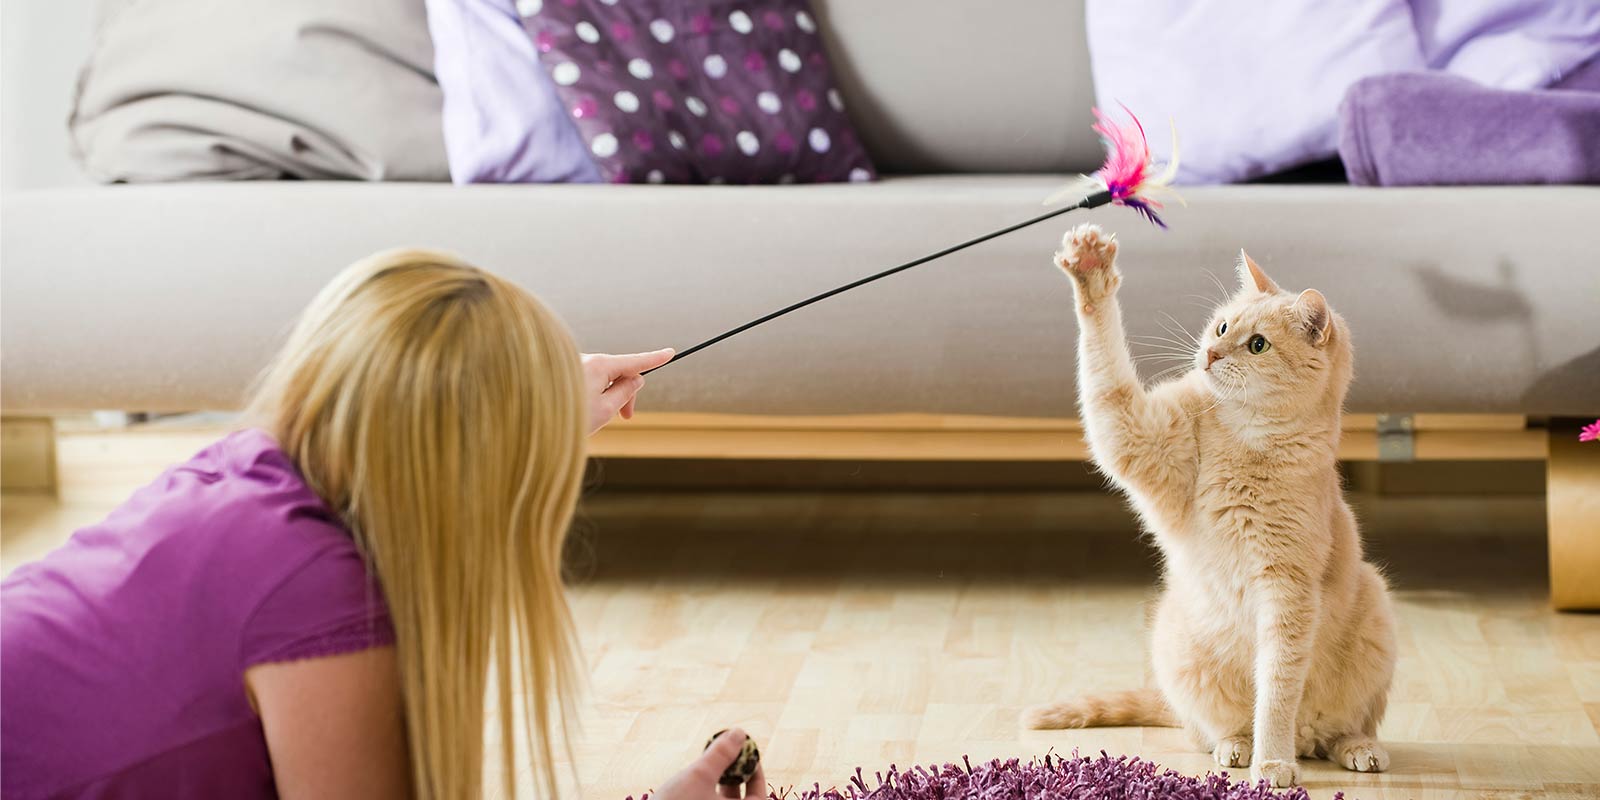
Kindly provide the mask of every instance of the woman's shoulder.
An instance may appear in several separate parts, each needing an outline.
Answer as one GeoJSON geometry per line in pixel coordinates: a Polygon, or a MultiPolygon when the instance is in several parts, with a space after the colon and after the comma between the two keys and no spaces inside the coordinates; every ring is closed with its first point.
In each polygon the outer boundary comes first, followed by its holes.
{"type": "Polygon", "coordinates": [[[288,602],[306,610],[370,594],[365,561],[342,522],[302,479],[292,460],[265,431],[250,429],[232,433],[171,468],[129,498],[103,520],[79,530],[68,542],[39,562],[21,568],[6,581],[7,601],[29,598],[52,605],[86,605],[85,615],[120,606],[128,615],[170,606],[207,609],[202,617],[222,626],[244,626],[288,602]]]}
{"type": "Polygon", "coordinates": [[[104,522],[115,535],[144,539],[149,548],[172,551],[171,558],[200,560],[216,578],[232,586],[267,591],[305,564],[323,558],[343,559],[357,556],[359,550],[341,520],[304,480],[292,459],[266,431],[246,428],[227,435],[141,489],[104,522]]]}
{"type": "Polygon", "coordinates": [[[304,481],[293,461],[265,431],[249,429],[234,433],[217,444],[225,475],[235,483],[235,490],[215,510],[219,520],[256,530],[255,536],[230,536],[230,546],[239,549],[230,560],[246,570],[263,561],[275,565],[268,575],[255,575],[257,588],[242,632],[241,659],[243,666],[335,654],[393,642],[381,590],[365,558],[342,522],[304,481]]]}

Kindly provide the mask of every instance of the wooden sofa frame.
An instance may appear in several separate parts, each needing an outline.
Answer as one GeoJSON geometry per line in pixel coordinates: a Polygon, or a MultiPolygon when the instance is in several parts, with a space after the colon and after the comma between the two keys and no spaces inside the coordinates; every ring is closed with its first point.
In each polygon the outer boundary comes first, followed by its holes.
{"type": "MultiPolygon", "coordinates": [[[[834,416],[770,416],[642,412],[630,421],[617,421],[592,439],[591,454],[597,457],[671,459],[1072,462],[1089,459],[1078,420],[917,414],[834,416]]],[[[1600,609],[1600,443],[1578,443],[1576,420],[1535,423],[1520,415],[1476,414],[1420,414],[1404,417],[1346,416],[1340,459],[1356,462],[1403,460],[1428,461],[1545,461],[1552,605],[1561,610],[1600,609]]],[[[49,417],[4,419],[4,482],[6,491],[55,492],[56,432],[49,417]]],[[[196,448],[215,431],[196,431],[196,448]]],[[[114,461],[118,453],[101,453],[114,461]]]]}

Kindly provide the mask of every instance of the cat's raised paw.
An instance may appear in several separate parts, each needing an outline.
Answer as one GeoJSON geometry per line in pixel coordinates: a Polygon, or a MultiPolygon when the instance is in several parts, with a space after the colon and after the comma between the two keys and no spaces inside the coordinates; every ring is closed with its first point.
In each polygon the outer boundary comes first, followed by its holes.
{"type": "Polygon", "coordinates": [[[1285,788],[1298,785],[1300,774],[1298,765],[1295,761],[1268,760],[1254,764],[1251,773],[1252,781],[1267,781],[1272,788],[1285,788]]]}
{"type": "Polygon", "coordinates": [[[1226,768],[1236,768],[1250,766],[1252,754],[1252,744],[1250,739],[1241,737],[1231,737],[1220,740],[1213,751],[1214,759],[1219,766],[1226,768]]]}
{"type": "Polygon", "coordinates": [[[1369,739],[1349,739],[1337,743],[1333,749],[1333,760],[1345,769],[1358,772],[1383,772],[1389,768],[1390,760],[1388,753],[1380,744],[1369,739]]]}
{"type": "Polygon", "coordinates": [[[1069,231],[1063,236],[1061,248],[1055,255],[1055,262],[1073,278],[1085,312],[1093,312],[1096,303],[1113,293],[1121,279],[1114,265],[1118,247],[1114,235],[1106,233],[1095,224],[1083,224],[1069,231]]]}
{"type": "Polygon", "coordinates": [[[1085,223],[1070,230],[1063,235],[1061,248],[1056,254],[1057,264],[1070,273],[1077,274],[1092,272],[1113,265],[1117,251],[1117,245],[1114,234],[1106,234],[1097,224],[1085,223]]]}

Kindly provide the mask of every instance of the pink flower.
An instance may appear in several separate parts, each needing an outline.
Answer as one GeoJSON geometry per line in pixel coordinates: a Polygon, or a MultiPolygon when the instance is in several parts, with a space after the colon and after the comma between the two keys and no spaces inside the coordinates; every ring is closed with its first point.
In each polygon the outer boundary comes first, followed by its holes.
{"type": "Polygon", "coordinates": [[[1593,423],[1586,426],[1581,430],[1579,437],[1579,441],[1600,441],[1600,418],[1593,423]]]}

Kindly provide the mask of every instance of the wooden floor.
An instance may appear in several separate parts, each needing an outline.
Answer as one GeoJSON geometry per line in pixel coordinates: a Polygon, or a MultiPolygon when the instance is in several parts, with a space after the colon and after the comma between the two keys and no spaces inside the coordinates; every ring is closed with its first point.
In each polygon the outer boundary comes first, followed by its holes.
{"type": "MultiPolygon", "coordinates": [[[[1080,692],[1125,688],[1147,680],[1145,622],[1155,569],[1120,502],[1086,492],[650,492],[599,489],[585,503],[573,545],[574,601],[593,678],[575,764],[583,798],[620,798],[649,788],[691,758],[709,733],[737,723],[758,738],[770,778],[778,785],[840,784],[860,765],[868,775],[886,765],[1083,751],[1137,754],[1193,775],[1216,769],[1207,755],[1191,752],[1178,730],[1140,729],[1040,732],[1019,730],[1017,716],[1028,705],[1080,692]]],[[[1435,498],[1357,497],[1372,551],[1397,588],[1403,654],[1382,735],[1394,756],[1391,773],[1361,777],[1320,762],[1306,762],[1305,783],[1319,800],[1338,790],[1357,798],[1514,797],[1600,797],[1600,616],[1554,614],[1547,609],[1543,505],[1536,496],[1435,498]]],[[[96,452],[62,451],[64,501],[9,494],[0,506],[0,569],[8,572],[106,511],[143,473],[126,449],[97,451],[112,466],[91,468],[96,452]]],[[[125,445],[148,455],[157,444],[125,445]]]]}

